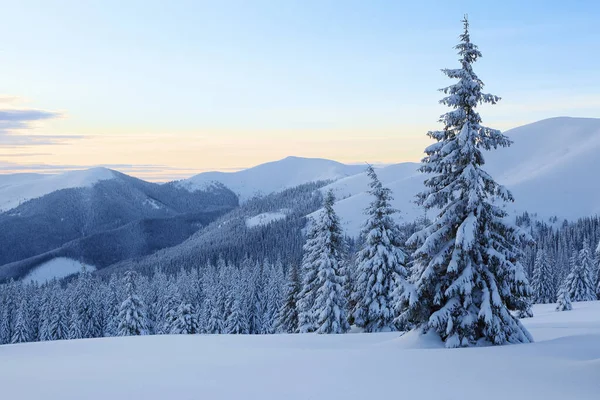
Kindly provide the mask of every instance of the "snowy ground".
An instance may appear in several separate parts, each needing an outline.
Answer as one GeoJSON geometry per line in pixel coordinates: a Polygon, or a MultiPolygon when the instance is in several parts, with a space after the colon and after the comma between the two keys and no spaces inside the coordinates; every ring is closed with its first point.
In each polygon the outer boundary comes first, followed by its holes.
{"type": "Polygon", "coordinates": [[[93,339],[0,346],[0,398],[13,399],[327,399],[434,399],[439,400],[498,399],[591,400],[600,398],[600,302],[574,303],[574,311],[555,313],[552,305],[534,306],[536,317],[525,322],[538,342],[527,345],[463,349],[442,349],[437,341],[411,334],[399,338],[397,333],[374,334],[239,336],[214,335],[166,336],[93,339]]]}
{"type": "Polygon", "coordinates": [[[23,279],[26,282],[30,282],[34,281],[41,284],[46,282],[55,278],[59,279],[71,275],[81,272],[84,265],[86,270],[91,272],[96,270],[95,267],[70,258],[62,257],[57,257],[38,266],[26,275],[23,279]]]}

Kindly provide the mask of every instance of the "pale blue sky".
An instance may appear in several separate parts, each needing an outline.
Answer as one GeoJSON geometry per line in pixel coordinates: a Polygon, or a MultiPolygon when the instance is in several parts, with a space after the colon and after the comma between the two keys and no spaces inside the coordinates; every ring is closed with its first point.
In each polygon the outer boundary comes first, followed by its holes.
{"type": "Polygon", "coordinates": [[[397,162],[420,159],[427,129],[434,129],[442,109],[437,103],[441,95],[435,90],[451,83],[438,70],[458,65],[454,48],[464,12],[470,16],[473,40],[485,55],[474,68],[491,92],[504,98],[500,105],[482,110],[485,123],[503,129],[553,116],[600,117],[600,5],[595,1],[471,1],[467,2],[341,1],[28,1],[0,1],[0,110],[41,110],[60,117],[37,120],[12,131],[0,123],[0,163],[18,170],[24,165],[164,164],[166,177],[203,170],[243,167],[290,155],[327,157],[345,161],[397,162]],[[52,135],[56,143],[34,140],[24,147],[25,134],[52,135]]]}

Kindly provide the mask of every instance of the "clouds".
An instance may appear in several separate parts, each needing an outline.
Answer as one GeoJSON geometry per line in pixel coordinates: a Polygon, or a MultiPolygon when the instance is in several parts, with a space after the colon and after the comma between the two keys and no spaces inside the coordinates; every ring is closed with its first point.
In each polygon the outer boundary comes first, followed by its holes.
{"type": "Polygon", "coordinates": [[[34,129],[35,123],[60,117],[60,113],[34,109],[0,109],[0,147],[25,147],[45,145],[52,145],[63,144],[71,140],[84,138],[78,135],[49,135],[35,134],[28,132],[34,129]]]}

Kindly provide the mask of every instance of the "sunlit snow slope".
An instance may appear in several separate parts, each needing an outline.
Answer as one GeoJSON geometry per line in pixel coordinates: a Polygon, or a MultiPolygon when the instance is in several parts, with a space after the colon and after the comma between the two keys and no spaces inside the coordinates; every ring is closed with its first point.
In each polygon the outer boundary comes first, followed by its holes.
{"type": "Polygon", "coordinates": [[[574,303],[574,311],[555,312],[552,305],[534,306],[535,318],[523,320],[537,341],[533,344],[463,349],[444,349],[437,340],[411,333],[399,338],[399,333],[327,335],[196,335],[129,337],[34,343],[0,346],[0,394],[6,399],[89,399],[247,399],[278,400],[387,399],[396,398],[434,400],[536,400],[597,400],[600,390],[600,302],[574,303]]]}

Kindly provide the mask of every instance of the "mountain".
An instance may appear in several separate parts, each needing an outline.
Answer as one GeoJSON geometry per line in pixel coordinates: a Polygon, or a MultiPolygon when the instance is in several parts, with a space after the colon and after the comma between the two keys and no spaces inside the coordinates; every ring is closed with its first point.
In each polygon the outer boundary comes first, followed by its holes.
{"type": "MultiPolygon", "coordinates": [[[[180,243],[190,235],[219,216],[237,206],[238,200],[234,193],[222,186],[216,185],[205,191],[190,192],[171,184],[159,184],[151,183],[111,170],[105,170],[113,176],[109,179],[96,180],[93,184],[86,180],[87,186],[61,189],[27,201],[1,214],[0,219],[0,265],[27,259],[49,253],[61,256],[78,257],[93,265],[97,263],[101,266],[122,260],[118,256],[137,256],[147,254],[160,248],[180,243]]],[[[1,269],[0,276],[6,275],[2,271],[15,270],[14,266],[1,269]]]]}
{"type": "Polygon", "coordinates": [[[320,181],[332,181],[362,172],[365,167],[361,165],[347,165],[331,160],[312,158],[288,157],[281,160],[267,163],[236,172],[208,172],[199,174],[187,179],[175,182],[176,185],[190,191],[205,190],[215,184],[219,183],[230,189],[238,195],[241,203],[255,196],[266,195],[306,183],[320,181]]]}
{"type": "MultiPolygon", "coordinates": [[[[371,200],[368,192],[368,181],[362,165],[346,165],[330,160],[289,157],[234,173],[203,173],[186,180],[161,185],[145,182],[111,170],[95,169],[49,178],[33,174],[21,175],[20,181],[13,176],[0,176],[0,198],[17,205],[0,215],[0,266],[0,277],[21,276],[39,264],[59,257],[79,259],[106,271],[133,266],[142,268],[190,266],[218,256],[238,260],[246,256],[276,258],[280,256],[289,261],[297,261],[301,254],[306,216],[313,215],[319,208],[320,194],[331,188],[339,199],[335,206],[347,236],[357,237],[365,217],[363,211],[371,200]],[[22,198],[33,197],[62,186],[69,186],[19,204],[13,193],[27,193],[22,198]],[[38,188],[35,182],[46,182],[38,188]]],[[[516,202],[507,206],[507,210],[514,215],[527,211],[538,219],[560,218],[573,219],[600,213],[600,186],[594,184],[600,165],[600,119],[560,117],[540,121],[504,132],[514,141],[512,146],[485,153],[486,162],[484,169],[513,192],[516,202]]],[[[393,206],[399,210],[398,222],[411,222],[425,213],[414,203],[415,195],[423,189],[424,174],[417,172],[419,163],[401,163],[376,169],[381,181],[394,192],[393,206]]]]}
{"type": "Polygon", "coordinates": [[[52,192],[63,189],[82,187],[90,187],[102,180],[107,180],[114,179],[115,176],[112,170],[105,168],[98,167],[85,170],[70,171],[60,174],[35,174],[25,173],[0,175],[0,212],[9,210],[16,207],[26,201],[43,196],[52,192]]]}

